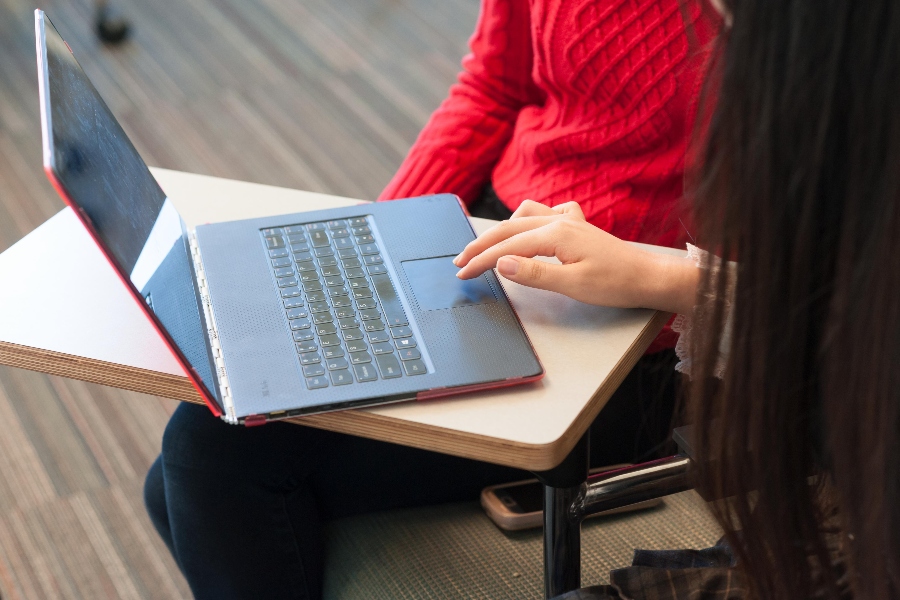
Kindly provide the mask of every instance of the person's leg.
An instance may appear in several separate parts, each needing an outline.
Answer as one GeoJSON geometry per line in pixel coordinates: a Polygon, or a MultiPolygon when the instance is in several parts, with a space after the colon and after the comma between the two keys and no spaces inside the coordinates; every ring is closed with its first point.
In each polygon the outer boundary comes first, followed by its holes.
{"type": "Polygon", "coordinates": [[[145,498],[154,523],[164,538],[170,536],[172,552],[197,598],[320,598],[322,588],[323,566],[322,520],[379,510],[474,499],[485,485],[527,477],[526,472],[290,424],[274,423],[255,428],[232,427],[213,417],[203,406],[181,405],[172,418],[164,436],[162,457],[148,475],[145,498]]]}

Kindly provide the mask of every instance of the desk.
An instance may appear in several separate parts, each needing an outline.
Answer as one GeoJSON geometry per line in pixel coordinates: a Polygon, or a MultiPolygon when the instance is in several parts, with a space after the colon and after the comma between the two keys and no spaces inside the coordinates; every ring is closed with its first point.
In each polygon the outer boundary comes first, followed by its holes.
{"type": "MultiPolygon", "coordinates": [[[[503,284],[545,368],[546,376],[541,382],[500,390],[468,394],[451,398],[295,418],[304,425],[545,473],[544,481],[555,488],[556,469],[569,455],[583,456],[582,440],[588,427],[667,320],[668,314],[647,310],[626,310],[589,306],[554,293],[527,289],[504,279],[503,284]]],[[[190,402],[201,402],[181,369],[69,209],[64,210],[0,255],[0,364],[103,384],[190,402]],[[46,273],[54,273],[53,293],[47,293],[46,273]],[[66,302],[58,303],[59,294],[65,294],[66,302]]],[[[158,169],[152,172],[189,225],[351,205],[357,200],[158,169]]],[[[573,580],[572,557],[559,556],[549,548],[547,573],[561,569],[569,573],[567,588],[573,580]]],[[[492,222],[473,218],[476,231],[482,232],[492,222]]],[[[570,468],[562,480],[573,478],[570,468]]]]}

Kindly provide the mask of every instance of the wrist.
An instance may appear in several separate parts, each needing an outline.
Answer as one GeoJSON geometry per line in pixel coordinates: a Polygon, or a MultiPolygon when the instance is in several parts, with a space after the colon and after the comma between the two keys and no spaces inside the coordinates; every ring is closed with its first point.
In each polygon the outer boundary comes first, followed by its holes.
{"type": "Polygon", "coordinates": [[[682,257],[645,251],[644,263],[641,272],[641,278],[644,283],[642,294],[643,300],[639,305],[648,308],[679,314],[690,314],[695,304],[700,275],[700,269],[690,261],[682,257]]]}

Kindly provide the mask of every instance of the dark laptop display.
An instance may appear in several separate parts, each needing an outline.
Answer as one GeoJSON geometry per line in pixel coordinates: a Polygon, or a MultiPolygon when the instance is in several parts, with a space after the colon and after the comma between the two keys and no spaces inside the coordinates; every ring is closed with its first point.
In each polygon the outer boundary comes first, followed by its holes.
{"type": "Polygon", "coordinates": [[[177,346],[205,387],[218,400],[217,383],[213,373],[199,296],[194,284],[195,280],[186,231],[182,222],[144,162],[52,24],[45,19],[46,54],[45,93],[42,102],[50,122],[44,128],[45,155],[51,158],[50,167],[58,184],[69,197],[77,200],[80,216],[90,227],[121,274],[130,274],[130,280],[177,346]]]}

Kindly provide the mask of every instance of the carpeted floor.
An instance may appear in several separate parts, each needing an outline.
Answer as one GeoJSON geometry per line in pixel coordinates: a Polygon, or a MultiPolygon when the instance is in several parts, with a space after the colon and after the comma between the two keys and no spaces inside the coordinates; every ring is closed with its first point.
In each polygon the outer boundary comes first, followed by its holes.
{"type": "MultiPolygon", "coordinates": [[[[39,3],[70,43],[83,66],[150,165],[356,197],[373,198],[387,182],[417,134],[452,82],[477,16],[479,0],[112,0],[134,22],[134,37],[115,50],[101,45],[91,34],[92,0],[47,0],[39,3]]],[[[69,598],[177,598],[189,596],[185,583],[146,518],[139,495],[143,475],[157,453],[164,425],[175,404],[171,401],[0,367],[0,596],[5,600],[69,598]]],[[[33,29],[34,0],[0,0],[0,252],[63,207],[42,174],[33,29]]]]}

